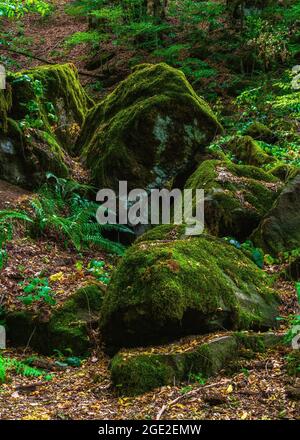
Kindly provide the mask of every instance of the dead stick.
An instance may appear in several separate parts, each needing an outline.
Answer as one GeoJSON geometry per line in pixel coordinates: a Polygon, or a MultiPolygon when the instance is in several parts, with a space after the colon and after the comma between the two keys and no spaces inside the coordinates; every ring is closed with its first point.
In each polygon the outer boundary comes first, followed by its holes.
{"type": "Polygon", "coordinates": [[[229,382],[231,382],[231,379],[225,379],[224,381],[211,384],[204,386],[199,387],[179,396],[167,404],[163,405],[156,417],[156,420],[160,420],[161,417],[167,409],[182,399],[188,397],[190,397],[205,389],[211,388],[219,385],[223,385],[229,382]]]}
{"type": "Polygon", "coordinates": [[[37,382],[24,385],[20,385],[15,388],[16,391],[31,391],[35,390],[35,388],[40,386],[47,385],[47,382],[43,381],[39,381],[41,382],[37,382]]]}
{"type": "MultiPolygon", "coordinates": [[[[36,56],[23,51],[18,50],[10,48],[6,46],[0,45],[0,52],[1,50],[21,55],[50,65],[54,65],[58,63],[52,61],[50,61],[42,57],[36,56]]],[[[103,78],[103,75],[96,75],[85,72],[79,70],[78,73],[81,75],[90,77],[95,78],[99,78],[97,79],[103,78]]]]}

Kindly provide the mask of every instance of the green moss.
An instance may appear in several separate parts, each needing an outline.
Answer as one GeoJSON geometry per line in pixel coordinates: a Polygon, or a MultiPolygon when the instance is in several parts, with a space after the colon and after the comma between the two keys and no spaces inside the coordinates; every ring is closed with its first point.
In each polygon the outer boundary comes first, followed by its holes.
{"type": "Polygon", "coordinates": [[[298,349],[299,350],[294,350],[289,353],[286,357],[286,365],[287,373],[291,376],[295,376],[300,377],[300,350],[298,349]]]}
{"type": "Polygon", "coordinates": [[[172,383],[175,376],[175,372],[171,366],[161,362],[161,356],[153,356],[141,355],[128,362],[120,355],[114,357],[111,363],[111,378],[117,389],[121,394],[130,395],[142,394],[154,388],[160,387],[166,384],[172,383]]]}
{"type": "Polygon", "coordinates": [[[256,121],[249,125],[245,132],[245,135],[250,136],[254,139],[256,140],[263,141],[268,143],[272,143],[276,141],[277,137],[270,128],[263,124],[257,121],[256,121]]]}
{"type": "Polygon", "coordinates": [[[75,292],[69,300],[59,309],[54,313],[49,322],[49,337],[51,341],[51,347],[62,350],[67,348],[71,348],[72,352],[77,355],[86,354],[91,344],[88,334],[88,330],[92,328],[93,322],[98,317],[98,313],[101,307],[103,298],[103,291],[98,285],[92,284],[81,288],[75,292]]]}
{"type": "Polygon", "coordinates": [[[279,253],[296,249],[300,247],[300,174],[298,170],[296,177],[290,180],[281,192],[275,203],[262,219],[258,227],[250,237],[256,246],[262,248],[265,252],[277,257],[279,253]]]}
{"type": "Polygon", "coordinates": [[[7,131],[7,115],[12,105],[12,99],[11,88],[8,86],[6,90],[0,90],[0,134],[2,130],[5,134],[7,131]]]}
{"type": "Polygon", "coordinates": [[[55,135],[57,139],[65,148],[70,149],[76,138],[79,129],[84,122],[87,111],[93,104],[91,100],[86,94],[80,84],[77,71],[73,64],[42,66],[8,75],[8,80],[12,87],[12,115],[15,120],[23,120],[29,111],[28,104],[35,103],[37,109],[33,113],[34,118],[42,120],[44,130],[55,135]]]}
{"type": "Polygon", "coordinates": [[[31,311],[18,311],[6,313],[5,318],[7,329],[8,338],[13,345],[20,346],[29,344],[30,346],[43,354],[52,354],[54,349],[62,351],[71,350],[74,355],[83,355],[87,354],[91,346],[89,335],[90,330],[98,319],[99,311],[102,305],[103,293],[102,287],[95,284],[91,284],[81,288],[74,293],[67,302],[57,309],[53,310],[49,321],[43,321],[40,316],[35,314],[31,311]]]}
{"type": "Polygon", "coordinates": [[[247,352],[256,353],[282,343],[282,339],[273,333],[261,334],[249,334],[244,332],[237,334],[232,334],[228,336],[214,338],[206,343],[202,343],[201,339],[197,344],[196,338],[192,338],[192,344],[189,349],[186,343],[183,350],[180,343],[162,347],[151,347],[148,351],[140,350],[135,351],[131,350],[122,351],[113,358],[110,367],[112,384],[122,395],[135,395],[144,393],[158,387],[176,384],[186,380],[190,380],[191,374],[200,375],[204,377],[210,377],[215,375],[230,363],[235,362],[247,352]]]}
{"type": "Polygon", "coordinates": [[[299,168],[291,165],[282,163],[278,163],[275,167],[270,170],[269,173],[280,179],[281,181],[286,182],[291,179],[294,178],[299,171],[299,168]]]}
{"type": "Polygon", "coordinates": [[[46,172],[51,172],[58,176],[66,177],[70,174],[64,152],[58,144],[56,139],[50,133],[37,129],[31,130],[24,134],[19,125],[14,119],[7,118],[7,134],[0,135],[0,176],[9,182],[31,188],[38,186],[45,178],[46,172]]]}
{"type": "Polygon", "coordinates": [[[222,328],[232,328],[236,326],[240,328],[266,327],[274,325],[276,313],[276,295],[269,287],[270,279],[240,251],[220,240],[203,235],[197,238],[164,242],[145,241],[133,246],[126,254],[114,274],[104,299],[100,323],[102,334],[107,346],[107,351],[114,351],[116,347],[142,345],[175,338],[187,334],[197,334],[222,328]],[[243,317],[247,314],[247,320],[243,317]]]}
{"type": "Polygon", "coordinates": [[[81,87],[75,67],[71,64],[43,66],[16,73],[10,73],[7,78],[8,90],[0,93],[0,112],[3,127],[0,133],[0,177],[13,183],[32,188],[39,186],[45,179],[46,172],[51,172],[60,177],[68,177],[70,160],[65,151],[71,152],[88,109],[93,104],[81,87]]]}
{"type": "Polygon", "coordinates": [[[172,178],[187,171],[193,165],[195,154],[203,152],[216,133],[221,131],[221,127],[209,107],[204,100],[198,97],[186,79],[183,73],[162,63],[157,65],[145,65],[136,70],[124,81],[101,103],[89,112],[80,137],[77,142],[77,152],[81,154],[83,159],[91,170],[96,183],[101,186],[117,189],[119,180],[127,180],[131,188],[149,188],[153,186],[158,187],[172,178]]]}
{"type": "MultiPolygon", "coordinates": [[[[203,162],[187,181],[184,188],[199,189],[204,189],[205,195],[205,216],[206,226],[210,233],[219,236],[232,236],[243,242],[258,225],[261,219],[271,207],[279,192],[282,185],[277,178],[255,166],[234,164],[229,161],[208,160],[203,162]]],[[[193,203],[195,207],[195,199],[193,203]]]]}
{"type": "Polygon", "coordinates": [[[98,312],[101,308],[103,299],[105,293],[102,285],[94,284],[89,284],[79,289],[73,294],[72,299],[74,306],[81,308],[90,310],[94,312],[98,312]]]}
{"type": "Polygon", "coordinates": [[[257,167],[275,162],[277,160],[265,153],[255,140],[249,136],[245,136],[239,137],[237,136],[230,141],[225,148],[234,156],[234,160],[249,165],[257,166],[257,167]]]}
{"type": "Polygon", "coordinates": [[[184,238],[185,229],[185,225],[163,224],[165,225],[160,225],[153,228],[147,231],[136,240],[135,243],[146,241],[151,241],[162,240],[166,241],[175,240],[180,238],[184,238]]]}

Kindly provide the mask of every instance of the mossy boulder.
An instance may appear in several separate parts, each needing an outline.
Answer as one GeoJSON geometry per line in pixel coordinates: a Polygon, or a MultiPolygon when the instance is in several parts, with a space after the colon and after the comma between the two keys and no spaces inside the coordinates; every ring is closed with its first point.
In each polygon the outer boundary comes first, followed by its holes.
{"type": "Polygon", "coordinates": [[[44,66],[25,71],[9,74],[7,80],[7,90],[0,95],[0,113],[1,117],[0,130],[0,177],[12,183],[31,188],[38,186],[45,178],[46,172],[51,172],[61,177],[68,177],[70,160],[66,151],[70,151],[75,141],[86,114],[88,107],[92,104],[80,84],[74,65],[67,65],[44,66]]]}
{"type": "Polygon", "coordinates": [[[43,354],[52,354],[55,349],[64,352],[70,349],[74,355],[85,355],[91,347],[90,332],[98,323],[99,316],[104,294],[102,288],[95,284],[91,284],[81,288],[76,292],[60,307],[53,310],[49,319],[43,319],[40,315],[29,310],[10,311],[5,314],[5,321],[7,329],[7,337],[10,344],[17,346],[29,344],[33,348],[43,354]]]}
{"type": "Polygon", "coordinates": [[[232,159],[236,162],[241,163],[247,165],[251,165],[259,167],[268,164],[277,162],[277,160],[266,153],[263,150],[259,145],[252,137],[248,136],[236,136],[227,144],[225,148],[231,153],[232,159]]]}
{"type": "Polygon", "coordinates": [[[233,236],[239,240],[244,241],[258,225],[260,221],[270,208],[278,195],[283,184],[274,176],[256,167],[248,165],[240,165],[234,164],[229,161],[208,160],[202,163],[187,181],[184,187],[194,189],[204,189],[205,195],[205,224],[211,234],[219,236],[233,236]]]}
{"type": "Polygon", "coordinates": [[[270,286],[270,278],[240,251],[223,241],[214,237],[202,235],[196,238],[170,241],[146,241],[138,243],[128,250],[114,273],[103,302],[100,321],[101,335],[106,344],[106,352],[114,352],[121,347],[140,346],[174,339],[189,334],[199,334],[226,328],[238,328],[242,329],[255,328],[268,328],[276,324],[278,298],[270,286]]]}
{"type": "Polygon", "coordinates": [[[183,225],[167,224],[163,224],[155,227],[150,229],[136,239],[135,243],[143,242],[148,241],[157,241],[157,240],[166,242],[181,239],[187,238],[185,232],[186,226],[182,224],[183,225]]]}
{"type": "Polygon", "coordinates": [[[299,171],[299,167],[294,166],[289,164],[278,162],[274,167],[269,170],[269,173],[273,175],[278,178],[284,182],[288,182],[291,179],[295,177],[299,171]]]}
{"type": "Polygon", "coordinates": [[[11,117],[15,120],[25,122],[30,118],[35,121],[39,121],[39,125],[42,130],[52,134],[56,139],[58,143],[68,151],[71,151],[81,127],[85,119],[87,111],[94,103],[87,95],[81,85],[78,76],[77,70],[73,64],[63,64],[61,65],[53,65],[41,66],[9,75],[8,80],[12,90],[12,98],[11,117]]]}
{"type": "Polygon", "coordinates": [[[257,121],[255,121],[248,126],[244,134],[252,137],[253,139],[266,142],[267,143],[272,143],[276,142],[277,138],[277,136],[270,128],[263,124],[257,121]]]}
{"type": "Polygon", "coordinates": [[[276,257],[279,253],[295,249],[300,247],[300,171],[294,179],[290,180],[282,191],[273,207],[269,210],[261,221],[258,227],[254,232],[251,237],[254,243],[268,253],[276,257]]]}
{"type": "Polygon", "coordinates": [[[231,334],[220,337],[212,337],[206,342],[197,337],[182,340],[169,346],[152,347],[148,350],[123,350],[112,359],[110,366],[112,383],[121,395],[138,395],[159,387],[190,380],[192,374],[199,375],[205,378],[215,375],[230,363],[243,356],[243,351],[251,349],[253,353],[264,351],[269,348],[282,343],[282,336],[273,333],[255,334],[245,332],[237,334],[231,334]]]}
{"type": "Polygon", "coordinates": [[[118,189],[119,180],[127,180],[129,188],[139,188],[148,189],[162,186],[168,181],[178,178],[194,168],[214,136],[223,130],[206,102],[196,94],[182,72],[162,63],[155,65],[149,64],[138,66],[132,74],[125,80],[103,101],[89,112],[77,143],[77,152],[81,154],[82,159],[91,170],[95,183],[100,187],[118,189]]]}
{"type": "Polygon", "coordinates": [[[43,130],[28,128],[25,134],[15,120],[8,118],[7,123],[7,133],[0,132],[0,178],[4,179],[13,184],[16,184],[30,189],[38,186],[45,178],[47,172],[51,172],[60,177],[67,177],[69,174],[69,169],[67,159],[64,152],[53,135],[43,130]]]}

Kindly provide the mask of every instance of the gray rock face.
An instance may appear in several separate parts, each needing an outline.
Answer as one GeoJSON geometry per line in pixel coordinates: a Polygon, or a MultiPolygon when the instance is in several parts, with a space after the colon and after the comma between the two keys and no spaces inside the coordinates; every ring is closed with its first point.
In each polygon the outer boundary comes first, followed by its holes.
{"type": "Polygon", "coordinates": [[[265,215],[256,231],[253,234],[252,238],[255,244],[263,249],[267,252],[275,256],[279,253],[282,252],[294,249],[300,246],[300,172],[292,181],[290,181],[281,193],[272,209],[265,215]]]}

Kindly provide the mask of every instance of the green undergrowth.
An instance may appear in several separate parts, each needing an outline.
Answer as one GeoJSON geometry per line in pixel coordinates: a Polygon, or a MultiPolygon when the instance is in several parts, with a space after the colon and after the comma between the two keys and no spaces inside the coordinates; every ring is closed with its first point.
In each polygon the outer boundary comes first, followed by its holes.
{"type": "Polygon", "coordinates": [[[18,375],[25,376],[23,377],[41,378],[45,380],[51,380],[52,376],[44,371],[30,366],[24,362],[2,355],[0,355],[0,385],[10,380],[11,376],[18,375]]]}

